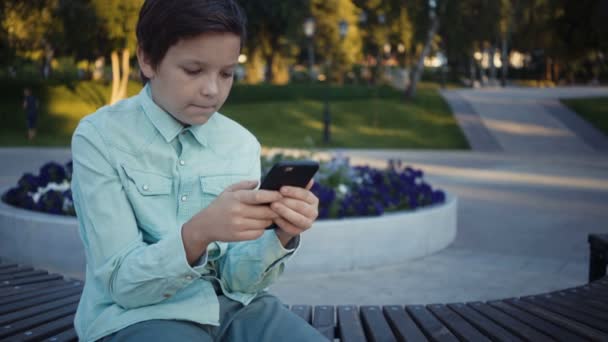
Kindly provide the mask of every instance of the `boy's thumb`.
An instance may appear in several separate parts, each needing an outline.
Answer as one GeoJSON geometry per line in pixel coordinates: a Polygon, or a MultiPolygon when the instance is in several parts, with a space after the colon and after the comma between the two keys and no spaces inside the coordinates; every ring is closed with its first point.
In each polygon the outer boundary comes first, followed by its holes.
{"type": "Polygon", "coordinates": [[[246,180],[248,181],[243,181],[233,184],[226,188],[226,191],[232,192],[240,190],[250,190],[255,189],[258,183],[258,181],[252,180],[246,180]]]}

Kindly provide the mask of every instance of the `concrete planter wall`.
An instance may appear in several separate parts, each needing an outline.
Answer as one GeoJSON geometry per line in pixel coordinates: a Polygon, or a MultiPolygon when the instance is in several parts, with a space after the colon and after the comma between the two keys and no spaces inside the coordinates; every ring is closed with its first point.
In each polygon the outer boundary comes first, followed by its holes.
{"type": "Polygon", "coordinates": [[[372,267],[393,265],[432,254],[445,248],[454,241],[457,230],[457,200],[455,196],[447,195],[446,202],[441,205],[422,208],[415,211],[390,213],[378,217],[320,221],[315,223],[311,230],[302,235],[302,246],[290,260],[286,268],[287,272],[321,272],[341,271],[372,267]]]}
{"type": "MultiPolygon", "coordinates": [[[[319,271],[337,271],[395,264],[432,254],[448,246],[455,238],[457,227],[457,199],[449,194],[445,204],[421,209],[412,212],[392,213],[378,217],[320,221],[302,237],[302,246],[289,262],[288,268],[289,272],[319,271]]],[[[0,201],[0,255],[4,260],[37,267],[78,279],[84,279],[85,256],[78,230],[78,224],[76,218],[41,213],[20,209],[7,205],[0,201]]],[[[4,193],[5,189],[0,189],[4,193]]]]}

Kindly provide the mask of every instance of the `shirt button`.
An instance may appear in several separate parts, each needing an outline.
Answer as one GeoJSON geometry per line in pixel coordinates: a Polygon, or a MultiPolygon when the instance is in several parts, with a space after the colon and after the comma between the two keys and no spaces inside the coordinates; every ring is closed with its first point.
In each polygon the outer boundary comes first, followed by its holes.
{"type": "Polygon", "coordinates": [[[191,280],[194,278],[190,275],[187,275],[186,278],[187,280],[191,280]]]}
{"type": "Polygon", "coordinates": [[[145,191],[149,190],[149,186],[146,184],[145,183],[142,187],[144,191],[145,191]]]}
{"type": "Polygon", "coordinates": [[[171,294],[167,293],[163,294],[163,297],[168,298],[172,297],[171,296],[171,294]]]}
{"type": "Polygon", "coordinates": [[[182,167],[183,166],[185,165],[185,161],[184,160],[180,160],[179,163],[182,167]]]}
{"type": "Polygon", "coordinates": [[[181,201],[184,202],[187,200],[187,196],[185,195],[184,194],[181,198],[181,201]]]}

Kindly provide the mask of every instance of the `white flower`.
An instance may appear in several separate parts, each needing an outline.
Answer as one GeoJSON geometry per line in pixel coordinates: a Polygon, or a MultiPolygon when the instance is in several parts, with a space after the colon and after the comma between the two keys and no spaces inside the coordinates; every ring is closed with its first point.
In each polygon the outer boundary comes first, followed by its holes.
{"type": "Polygon", "coordinates": [[[53,190],[62,192],[70,189],[70,182],[66,179],[61,183],[49,182],[46,187],[38,187],[37,191],[34,193],[29,193],[29,194],[32,198],[35,204],[36,203],[37,203],[42,196],[47,192],[53,190]]]}
{"type": "Polygon", "coordinates": [[[344,195],[344,194],[348,193],[348,187],[344,184],[340,184],[338,187],[338,191],[342,194],[344,195]]]}

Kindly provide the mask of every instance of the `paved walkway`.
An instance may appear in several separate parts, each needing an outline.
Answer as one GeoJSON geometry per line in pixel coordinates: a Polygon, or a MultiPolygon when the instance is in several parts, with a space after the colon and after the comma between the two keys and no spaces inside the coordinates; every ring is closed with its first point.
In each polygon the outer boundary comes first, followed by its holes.
{"type": "MultiPolygon", "coordinates": [[[[523,89],[501,90],[460,90],[444,94],[459,116],[462,108],[475,117],[476,126],[472,128],[461,122],[474,151],[435,151],[351,150],[345,151],[354,161],[383,166],[387,158],[398,158],[423,169],[431,184],[455,193],[459,198],[458,234],[455,242],[448,248],[437,254],[401,265],[350,272],[328,274],[321,269],[313,274],[293,274],[288,271],[271,290],[289,303],[330,304],[419,304],[493,299],[537,293],[583,284],[587,275],[587,248],[586,237],[589,232],[608,232],[608,153],[602,151],[603,136],[591,138],[569,121],[556,118],[555,113],[564,113],[564,109],[551,100],[557,97],[569,97],[593,94],[608,96],[607,88],[523,89]],[[513,111],[513,103],[518,101],[517,111],[513,111]]],[[[44,162],[50,160],[67,161],[70,152],[62,149],[10,149],[0,149],[0,186],[13,185],[22,172],[36,170],[44,162]]]]}

